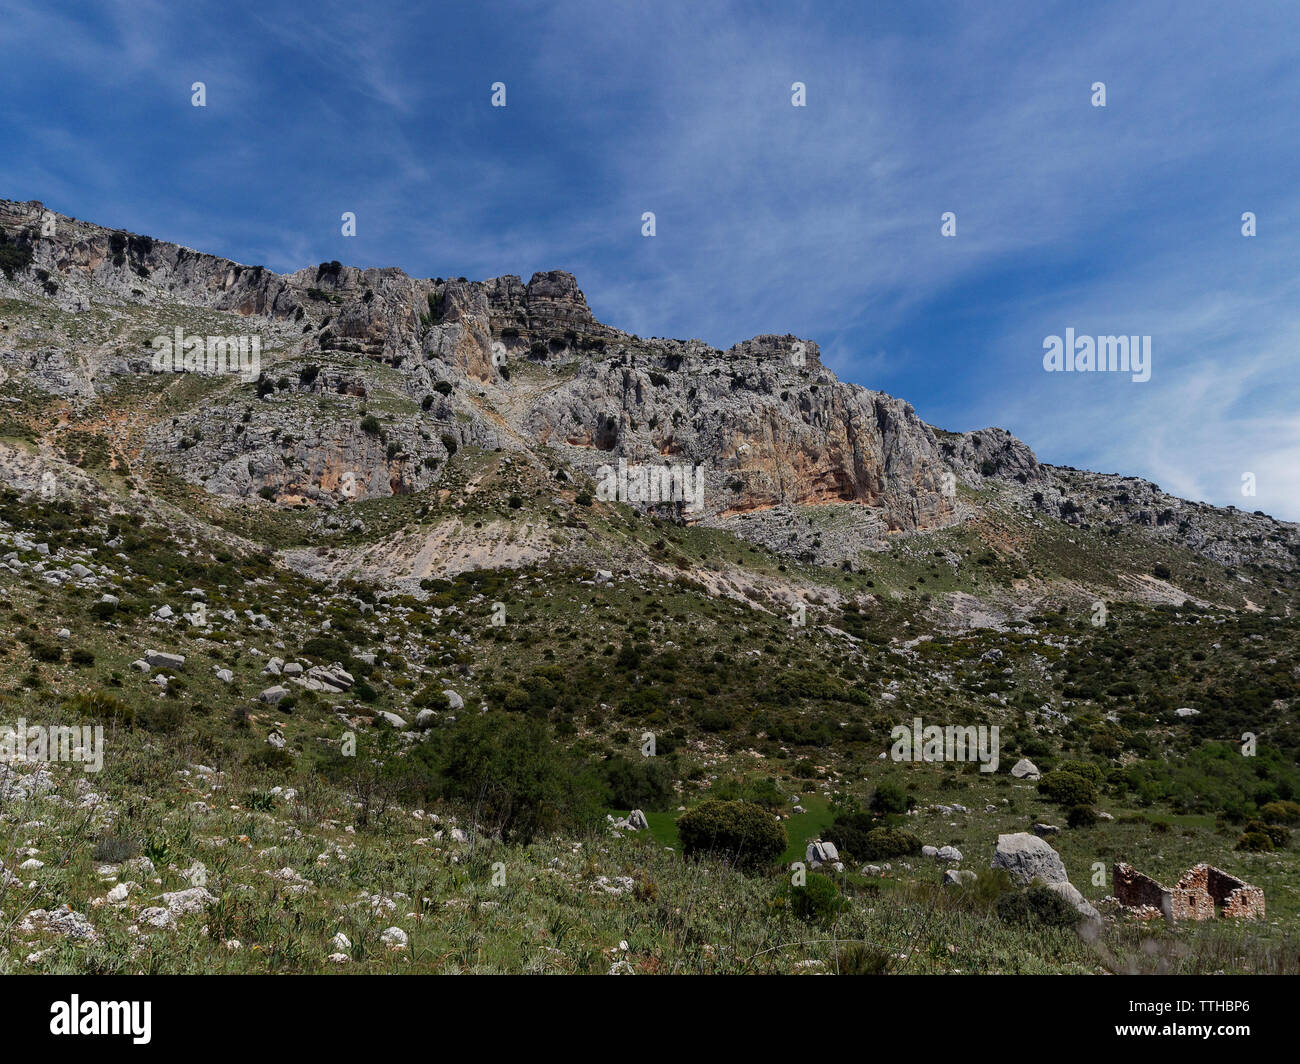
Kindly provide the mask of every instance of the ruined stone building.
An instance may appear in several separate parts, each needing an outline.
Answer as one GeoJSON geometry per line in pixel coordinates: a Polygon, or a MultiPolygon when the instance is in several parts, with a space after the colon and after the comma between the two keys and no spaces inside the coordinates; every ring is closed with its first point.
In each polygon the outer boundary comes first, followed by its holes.
{"type": "Polygon", "coordinates": [[[1265,915],[1264,891],[1217,868],[1201,863],[1188,870],[1173,888],[1165,887],[1125,862],[1114,864],[1113,875],[1115,897],[1119,904],[1132,915],[1141,919],[1206,920],[1218,916],[1262,919],[1265,915]]]}

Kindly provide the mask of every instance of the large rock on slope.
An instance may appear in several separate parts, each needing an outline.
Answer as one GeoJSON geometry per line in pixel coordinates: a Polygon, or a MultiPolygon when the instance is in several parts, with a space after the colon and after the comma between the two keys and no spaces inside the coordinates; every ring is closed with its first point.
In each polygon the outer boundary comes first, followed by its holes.
{"type": "Polygon", "coordinates": [[[1012,878],[1023,885],[1037,878],[1048,884],[1068,882],[1068,876],[1064,865],[1058,853],[1040,837],[1029,833],[999,834],[991,868],[1005,868],[1012,878]]]}

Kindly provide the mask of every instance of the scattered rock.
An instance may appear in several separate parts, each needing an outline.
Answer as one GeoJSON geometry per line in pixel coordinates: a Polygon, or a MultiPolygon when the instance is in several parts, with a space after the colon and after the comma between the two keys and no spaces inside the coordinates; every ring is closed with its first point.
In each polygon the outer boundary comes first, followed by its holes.
{"type": "Polygon", "coordinates": [[[178,671],[183,668],[185,661],[185,656],[152,650],[146,650],[144,660],[150,666],[160,668],[166,668],[174,671],[178,671]]]}
{"type": "Polygon", "coordinates": [[[1011,775],[1018,779],[1036,780],[1040,778],[1040,772],[1033,762],[1026,758],[1022,758],[1011,768],[1011,775]]]}

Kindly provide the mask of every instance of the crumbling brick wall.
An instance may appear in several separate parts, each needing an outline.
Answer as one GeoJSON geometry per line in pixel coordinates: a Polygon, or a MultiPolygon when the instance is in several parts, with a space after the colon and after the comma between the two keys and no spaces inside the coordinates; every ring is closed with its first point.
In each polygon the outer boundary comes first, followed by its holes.
{"type": "Polygon", "coordinates": [[[1170,892],[1150,877],[1137,871],[1133,866],[1121,861],[1113,866],[1113,881],[1116,900],[1134,915],[1144,919],[1156,919],[1164,915],[1172,915],[1170,892]]]}
{"type": "Polygon", "coordinates": [[[1186,872],[1171,891],[1173,918],[1197,920],[1213,919],[1216,914],[1215,901],[1208,889],[1208,878],[1209,866],[1203,863],[1195,866],[1186,872]]]}
{"type": "Polygon", "coordinates": [[[1112,868],[1116,901],[1133,916],[1142,919],[1155,919],[1162,916],[1176,920],[1211,920],[1221,913],[1225,917],[1263,918],[1265,912],[1263,891],[1217,868],[1201,863],[1188,870],[1173,888],[1166,888],[1126,863],[1120,862],[1112,868]]]}
{"type": "Polygon", "coordinates": [[[1251,885],[1238,878],[1211,866],[1207,868],[1207,890],[1225,917],[1239,917],[1261,919],[1265,917],[1265,903],[1262,889],[1251,885]]]}

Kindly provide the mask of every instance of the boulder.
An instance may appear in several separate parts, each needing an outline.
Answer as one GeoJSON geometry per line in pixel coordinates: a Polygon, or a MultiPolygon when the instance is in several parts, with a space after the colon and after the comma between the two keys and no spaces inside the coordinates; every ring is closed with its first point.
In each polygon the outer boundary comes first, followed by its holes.
{"type": "Polygon", "coordinates": [[[150,907],[141,911],[137,917],[138,922],[155,928],[166,929],[174,928],[176,924],[175,916],[167,909],[162,907],[150,907]]]}
{"type": "Polygon", "coordinates": [[[280,685],[275,685],[264,690],[257,696],[259,700],[269,704],[277,704],[289,694],[288,689],[280,685]]]}
{"type": "Polygon", "coordinates": [[[975,881],[977,877],[977,873],[972,870],[948,869],[943,874],[942,881],[942,885],[946,887],[952,886],[956,886],[975,881]]]}
{"type": "Polygon", "coordinates": [[[840,860],[837,848],[834,843],[821,840],[808,842],[806,849],[806,863],[814,869],[822,864],[835,863],[840,860]]]}
{"type": "Polygon", "coordinates": [[[1071,883],[1067,881],[1046,884],[1052,890],[1067,900],[1084,919],[1095,921],[1101,921],[1101,915],[1071,883]]]}
{"type": "Polygon", "coordinates": [[[627,819],[628,827],[633,830],[644,830],[648,829],[648,823],[645,815],[643,811],[639,809],[634,809],[629,814],[627,819]]]}
{"type": "Polygon", "coordinates": [[[1068,875],[1059,854],[1041,838],[1032,834],[1022,832],[1013,834],[1003,834],[998,836],[992,868],[1005,868],[1013,879],[1024,885],[1037,878],[1048,884],[1068,882],[1068,875]]]}
{"type": "Polygon", "coordinates": [[[1036,780],[1040,778],[1040,772],[1033,762],[1026,758],[1022,758],[1012,767],[1011,772],[1012,776],[1018,779],[1036,780]]]}
{"type": "Polygon", "coordinates": [[[185,656],[151,650],[146,650],[144,660],[149,666],[174,670],[180,670],[185,664],[185,656]]]}
{"type": "Polygon", "coordinates": [[[218,899],[203,887],[192,887],[187,889],[174,892],[165,893],[161,895],[161,900],[170,912],[177,915],[198,913],[203,911],[207,906],[218,899]]]}

